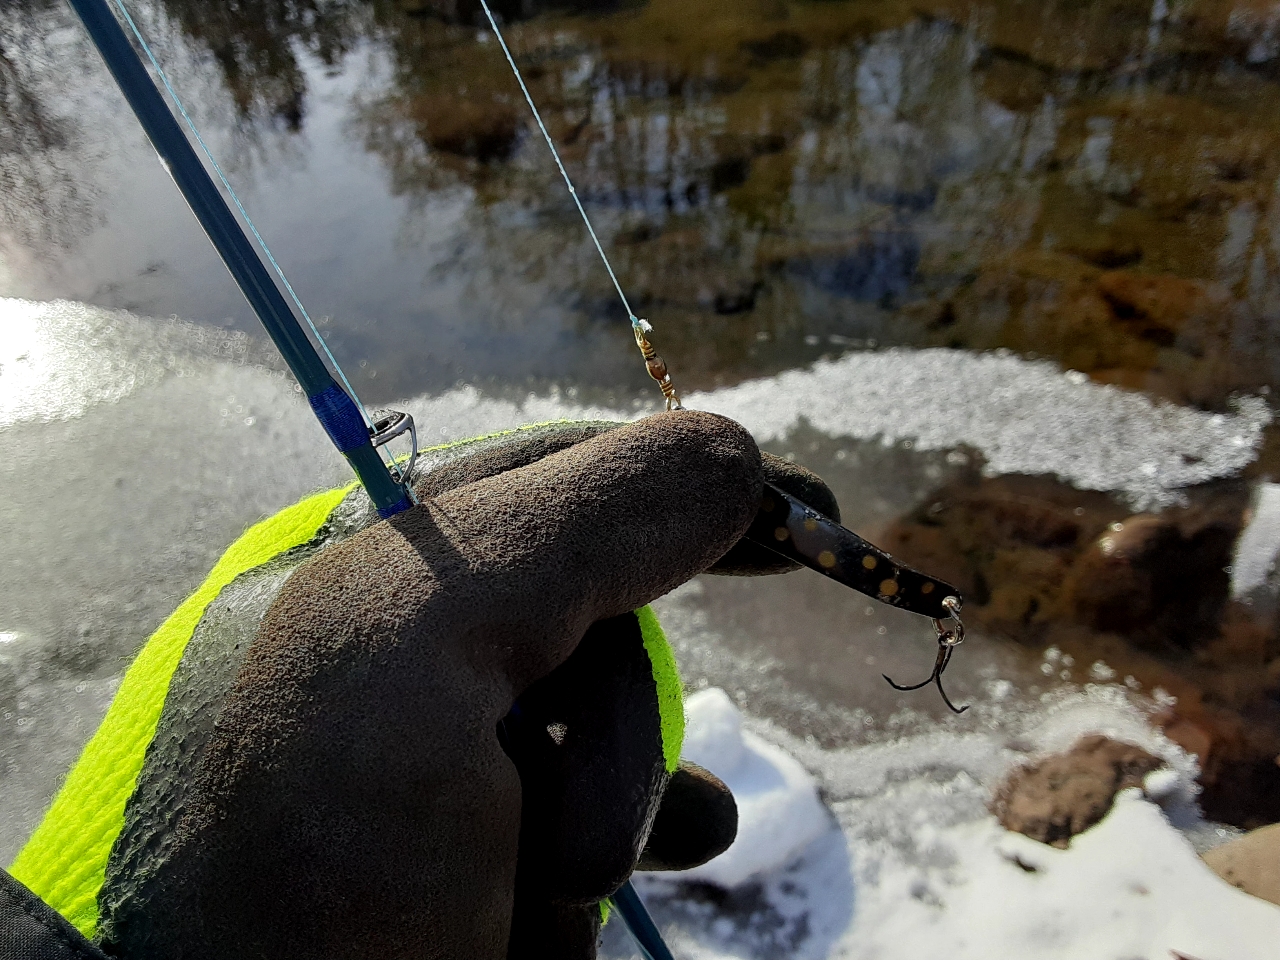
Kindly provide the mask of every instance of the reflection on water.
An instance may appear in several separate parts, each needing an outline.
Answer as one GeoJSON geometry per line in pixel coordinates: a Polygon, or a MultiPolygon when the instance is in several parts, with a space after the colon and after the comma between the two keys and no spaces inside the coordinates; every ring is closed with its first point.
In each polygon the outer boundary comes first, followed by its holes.
{"type": "Polygon", "coordinates": [[[243,124],[279,124],[292,133],[302,129],[307,89],[306,73],[298,57],[299,50],[312,54],[324,68],[337,67],[362,29],[361,20],[363,5],[350,2],[332,3],[314,0],[258,0],[236,3],[205,3],[178,0],[162,4],[174,27],[198,50],[210,56],[243,124]]]}
{"type": "Polygon", "coordinates": [[[77,120],[58,109],[50,88],[50,73],[57,71],[57,42],[50,43],[50,21],[56,19],[51,1],[37,0],[23,4],[7,3],[0,7],[0,236],[6,246],[17,245],[40,251],[62,248],[87,231],[93,212],[90,158],[82,151],[77,120]]]}
{"type": "MultiPolygon", "coordinates": [[[[1225,3],[992,4],[960,11],[947,3],[687,2],[537,4],[513,0],[502,8],[515,50],[637,307],[661,320],[667,350],[690,387],[728,382],[862,343],[1008,348],[1054,359],[1099,379],[1218,409],[1234,391],[1255,391],[1278,378],[1273,315],[1280,311],[1280,235],[1274,231],[1279,109],[1273,17],[1225,3]]],[[[264,143],[259,161],[238,171],[250,190],[301,211],[358,190],[363,224],[393,238],[402,288],[388,297],[368,250],[350,249],[338,227],[308,231],[296,213],[283,242],[299,261],[332,264],[304,278],[316,302],[340,306],[333,342],[385,371],[373,392],[402,393],[463,377],[641,387],[642,374],[612,360],[626,338],[612,293],[474,4],[428,0],[206,4],[167,0],[142,16],[215,139],[241,160],[245,137],[264,143]],[[383,179],[289,179],[354,147],[384,166],[383,179]],[[461,222],[445,224],[447,250],[427,248],[442,233],[436,205],[445,197],[465,205],[461,222]],[[422,303],[438,296],[455,316],[423,316],[422,303]],[[355,313],[359,302],[379,305],[372,321],[355,313]]],[[[19,234],[11,245],[31,247],[91,230],[94,169],[68,152],[71,126],[20,72],[49,80],[57,58],[2,66],[10,156],[41,183],[5,196],[17,222],[44,228],[19,234]]],[[[230,291],[199,310],[174,282],[148,275],[170,271],[222,281],[215,262],[145,262],[73,252],[9,280],[7,293],[86,295],[101,302],[252,325],[230,291]]],[[[29,2],[7,20],[12,41],[65,13],[29,2]]],[[[155,230],[105,201],[107,229],[155,230]]],[[[134,140],[131,119],[118,111],[102,126],[134,140]]],[[[169,191],[150,168],[139,195],[169,191]]]]}
{"type": "MultiPolygon", "coordinates": [[[[511,1],[499,5],[515,53],[633,304],[657,324],[659,346],[686,392],[782,373],[827,357],[805,383],[838,382],[820,399],[784,402],[788,431],[835,422],[834,435],[948,449],[965,441],[989,457],[988,471],[1052,472],[1060,479],[1021,487],[970,471],[874,520],[908,551],[953,556],[975,587],[974,620],[1029,647],[1058,644],[1079,662],[1122,661],[1137,686],[1175,689],[1181,705],[1161,721],[1202,756],[1219,792],[1251,798],[1222,812],[1240,823],[1279,818],[1280,644],[1273,596],[1231,597],[1217,572],[1194,585],[1210,615],[1200,650],[1162,647],[1093,594],[1121,563],[1130,590],[1171,582],[1151,557],[1209,542],[1219,573],[1252,512],[1237,473],[1262,434],[1257,479],[1278,461],[1263,397],[1280,382],[1280,20],[1271,7],[1228,0],[1091,0],[1030,4],[1008,0],[657,0],[608,3],[511,1]],[[1052,388],[1032,411],[999,372],[1019,361],[942,352],[861,357],[886,346],[996,350],[1034,361],[1052,388]],[[1136,411],[1118,431],[1061,436],[1081,411],[1056,398],[1089,382],[1089,404],[1136,411]],[[1175,500],[1136,495],[1209,479],[1179,511],[1154,518],[1136,511],[1175,500]],[[1181,423],[1209,430],[1208,448],[1154,442],[1181,423]],[[933,387],[925,371],[989,370],[990,380],[933,387]],[[970,417],[963,436],[942,429],[954,396],[970,417]],[[889,377],[929,401],[874,392],[889,377]],[[1178,411],[1105,384],[1197,409],[1178,411]],[[1086,496],[1068,484],[1130,494],[1086,496]]],[[[268,0],[228,3],[157,0],[138,4],[141,19],[276,251],[368,401],[446,391],[461,378],[503,396],[551,387],[623,410],[646,385],[620,306],[473,0],[268,0]]],[[[0,11],[0,294],[77,300],[253,331],[257,328],[60,5],[28,0],[0,11]]]]}

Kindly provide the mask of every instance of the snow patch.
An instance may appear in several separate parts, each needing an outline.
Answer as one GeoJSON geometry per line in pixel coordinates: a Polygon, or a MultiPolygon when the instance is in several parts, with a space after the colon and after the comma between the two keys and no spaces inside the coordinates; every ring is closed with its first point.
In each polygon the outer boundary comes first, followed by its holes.
{"type": "Polygon", "coordinates": [[[791,861],[814,840],[831,829],[831,818],[819,799],[815,781],[804,767],[780,748],[742,729],[742,714],[723,690],[711,687],[691,695],[686,702],[686,732],[682,756],[714,773],[730,787],[737,802],[739,818],[737,839],[723,854],[700,866],[683,872],[659,872],[654,875],[687,881],[700,881],[726,888],[738,886],[754,876],[782,867],[791,861]]]}
{"type": "MultiPolygon", "coordinates": [[[[1147,708],[1121,688],[1091,686],[1027,710],[995,714],[981,733],[932,729],[899,740],[826,750],[763,721],[743,718],[748,730],[799,760],[819,780],[840,828],[820,835],[782,867],[757,875],[721,897],[709,897],[696,886],[639,877],[639,886],[676,955],[692,960],[755,958],[891,960],[945,955],[949,960],[1118,958],[1183,956],[1256,960],[1273,956],[1280,933],[1280,908],[1244,894],[1215,876],[1198,857],[1190,839],[1213,830],[1194,809],[1196,761],[1148,724],[1147,708]],[[1121,792],[1108,816],[1061,851],[1003,829],[986,807],[993,790],[1016,764],[1069,747],[1081,735],[1097,732],[1140,745],[1169,763],[1137,789],[1121,792]]],[[[603,957],[635,956],[623,930],[607,929],[603,957]]]]}
{"type": "Polygon", "coordinates": [[[803,421],[830,435],[895,442],[910,438],[918,450],[944,450],[967,444],[983,454],[989,474],[1053,474],[1080,489],[1122,492],[1143,509],[1172,502],[1171,490],[1236,473],[1254,458],[1270,413],[1264,400],[1248,396],[1237,401],[1237,415],[1214,414],[1153,400],[1142,394],[1094,383],[1082,374],[1045,361],[1026,361],[1004,351],[980,354],[956,350],[899,348],[876,353],[857,353],[722,390],[688,395],[688,406],[718,412],[741,422],[762,442],[781,438],[803,421]]]}
{"type": "Polygon", "coordinates": [[[1231,595],[1239,599],[1265,584],[1274,569],[1277,556],[1280,552],[1280,484],[1262,482],[1257,487],[1249,521],[1238,540],[1231,570],[1231,595]]]}

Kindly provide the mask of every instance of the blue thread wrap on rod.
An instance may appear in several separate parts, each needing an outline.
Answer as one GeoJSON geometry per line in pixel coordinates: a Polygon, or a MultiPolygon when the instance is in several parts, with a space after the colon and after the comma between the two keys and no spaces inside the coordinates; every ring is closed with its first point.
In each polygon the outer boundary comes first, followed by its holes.
{"type": "Polygon", "coordinates": [[[397,502],[386,507],[380,507],[376,510],[382,519],[387,519],[409,509],[413,505],[408,496],[409,495],[405,495],[397,502]]]}
{"type": "Polygon", "coordinates": [[[342,396],[355,414],[361,432],[358,441],[348,420],[341,420],[338,432],[321,416],[322,424],[348,460],[381,515],[390,516],[409,508],[409,497],[370,442],[368,431],[351,398],[339,387],[317,353],[174,118],[105,0],[69,0],[187,203],[242,292],[313,405],[337,411],[341,401],[333,402],[334,391],[342,396]]]}
{"type": "Polygon", "coordinates": [[[353,400],[335,383],[319,393],[307,399],[315,415],[338,450],[344,454],[370,442],[368,430],[353,400]]]}

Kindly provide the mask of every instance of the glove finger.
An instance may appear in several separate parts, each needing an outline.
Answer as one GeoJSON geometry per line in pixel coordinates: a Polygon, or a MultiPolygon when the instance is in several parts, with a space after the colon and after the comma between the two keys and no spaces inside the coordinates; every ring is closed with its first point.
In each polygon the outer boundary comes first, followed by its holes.
{"type": "Polygon", "coordinates": [[[436,608],[446,580],[453,617],[473,623],[473,639],[510,681],[515,694],[565,661],[590,624],[642,606],[708,568],[738,541],[756,513],[762,487],[759,451],[749,434],[733,421],[711,414],[680,411],[662,414],[600,434],[523,467],[451,490],[339,547],[364,552],[362,570],[385,567],[374,555],[385,551],[398,559],[393,563],[401,607],[436,608]]]}
{"type": "Polygon", "coordinates": [[[727,785],[712,773],[688,760],[682,760],[680,766],[670,778],[637,868],[641,870],[686,870],[701,865],[727,850],[737,836],[738,812],[735,800],[727,785]]]}

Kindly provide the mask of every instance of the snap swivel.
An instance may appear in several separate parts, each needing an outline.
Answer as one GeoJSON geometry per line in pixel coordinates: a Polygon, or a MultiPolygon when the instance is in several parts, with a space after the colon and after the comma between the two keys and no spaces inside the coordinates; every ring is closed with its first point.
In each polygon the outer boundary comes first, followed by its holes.
{"type": "Polygon", "coordinates": [[[657,383],[665,399],[665,407],[667,411],[684,409],[677,394],[665,362],[647,339],[647,334],[652,332],[652,326],[646,320],[633,317],[633,330],[636,342],[645,360],[647,372],[657,383]]]}

